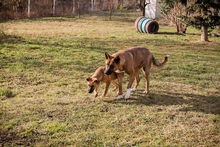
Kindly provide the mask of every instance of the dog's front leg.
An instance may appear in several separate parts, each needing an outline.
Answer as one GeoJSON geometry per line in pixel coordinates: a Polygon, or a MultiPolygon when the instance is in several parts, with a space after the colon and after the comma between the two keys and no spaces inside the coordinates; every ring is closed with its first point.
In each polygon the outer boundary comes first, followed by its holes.
{"type": "Polygon", "coordinates": [[[119,73],[118,78],[119,91],[118,94],[118,99],[121,99],[122,97],[123,92],[122,91],[122,84],[123,76],[124,75],[120,74],[119,73]]]}
{"type": "Polygon", "coordinates": [[[131,96],[130,95],[132,88],[131,89],[134,79],[135,76],[134,73],[130,74],[129,75],[129,82],[127,88],[127,93],[126,91],[125,99],[127,99],[131,96]]]}
{"type": "Polygon", "coordinates": [[[96,88],[94,89],[94,93],[95,99],[98,95],[98,88],[100,87],[101,83],[102,82],[97,82],[96,88]]]}
{"type": "Polygon", "coordinates": [[[111,82],[108,82],[107,81],[106,86],[102,95],[100,96],[103,97],[107,94],[108,90],[109,87],[111,82]]]}
{"type": "Polygon", "coordinates": [[[96,98],[98,95],[97,88],[95,88],[94,91],[94,97],[96,98]]]}

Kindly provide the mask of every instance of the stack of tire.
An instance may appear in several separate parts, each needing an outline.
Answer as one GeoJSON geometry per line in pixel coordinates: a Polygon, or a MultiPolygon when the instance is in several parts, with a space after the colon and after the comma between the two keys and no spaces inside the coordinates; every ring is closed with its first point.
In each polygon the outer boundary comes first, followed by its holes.
{"type": "Polygon", "coordinates": [[[159,25],[155,20],[147,18],[143,16],[139,17],[138,17],[135,22],[135,29],[140,32],[143,33],[155,34],[157,33],[159,29],[159,25]]]}

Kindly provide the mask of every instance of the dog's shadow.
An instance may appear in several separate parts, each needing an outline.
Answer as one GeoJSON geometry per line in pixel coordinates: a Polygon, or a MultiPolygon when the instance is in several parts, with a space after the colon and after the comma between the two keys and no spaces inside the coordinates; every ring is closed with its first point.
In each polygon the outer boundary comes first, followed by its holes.
{"type": "Polygon", "coordinates": [[[116,99],[118,98],[110,99],[105,99],[104,102],[114,104],[136,105],[141,105],[154,106],[152,105],[158,106],[162,106],[177,105],[181,106],[180,111],[194,111],[206,113],[216,114],[220,114],[220,96],[211,95],[209,96],[200,95],[192,94],[177,93],[161,92],[152,92],[148,94],[143,93],[143,91],[139,90],[136,91],[131,93],[131,94],[130,98],[126,100],[124,99],[116,99]]]}

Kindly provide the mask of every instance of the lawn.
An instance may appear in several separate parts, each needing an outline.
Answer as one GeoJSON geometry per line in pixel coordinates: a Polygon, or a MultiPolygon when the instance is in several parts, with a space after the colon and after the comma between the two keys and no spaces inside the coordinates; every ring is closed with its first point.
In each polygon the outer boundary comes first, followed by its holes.
{"type": "MultiPolygon", "coordinates": [[[[120,11],[114,12],[110,22],[107,10],[83,15],[79,18],[75,17],[50,17],[35,19],[13,20],[0,23],[0,97],[1,101],[0,108],[0,145],[5,146],[131,146],[219,146],[220,140],[220,38],[209,36],[209,42],[200,42],[200,30],[188,28],[186,34],[175,33],[175,27],[162,19],[157,20],[160,27],[158,34],[144,34],[136,32],[134,28],[134,21],[142,12],[126,11],[120,11]],[[87,86],[86,77],[91,76],[98,67],[105,65],[104,51],[112,54],[122,49],[132,48],[136,46],[147,47],[158,61],[162,61],[164,55],[170,55],[168,62],[164,67],[159,69],[152,66],[150,73],[150,94],[144,94],[145,80],[142,72],[140,72],[141,81],[137,91],[132,93],[129,100],[117,100],[117,91],[113,92],[109,91],[105,98],[95,97],[87,92],[87,86]]],[[[125,75],[123,82],[123,93],[125,94],[129,76],[125,75]]],[[[100,97],[105,85],[103,83],[98,92],[100,97]]],[[[217,28],[212,32],[218,32],[217,28]]]]}

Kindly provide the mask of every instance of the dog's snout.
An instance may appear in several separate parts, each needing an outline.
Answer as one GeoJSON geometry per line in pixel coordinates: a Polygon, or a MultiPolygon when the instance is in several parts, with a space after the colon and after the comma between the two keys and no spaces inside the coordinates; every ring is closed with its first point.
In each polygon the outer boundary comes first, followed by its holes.
{"type": "Polygon", "coordinates": [[[91,86],[88,90],[88,93],[92,93],[94,90],[93,86],[92,88],[91,86]]]}
{"type": "Polygon", "coordinates": [[[112,74],[114,67],[112,64],[109,68],[104,71],[105,74],[108,75],[112,74]]]}

